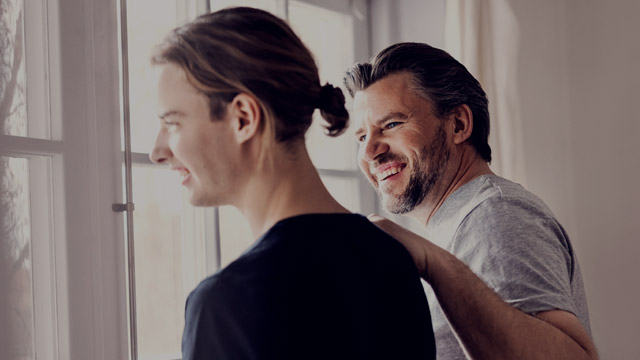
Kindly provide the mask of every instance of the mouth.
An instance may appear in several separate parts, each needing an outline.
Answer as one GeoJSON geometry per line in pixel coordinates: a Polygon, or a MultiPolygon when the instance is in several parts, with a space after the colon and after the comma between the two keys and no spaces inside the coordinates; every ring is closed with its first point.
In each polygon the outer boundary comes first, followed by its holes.
{"type": "Polygon", "coordinates": [[[179,168],[181,169],[175,169],[179,174],[182,179],[181,183],[182,185],[186,185],[189,181],[191,177],[189,170],[188,170],[184,168],[179,168]]]}
{"type": "Polygon", "coordinates": [[[375,174],[376,180],[380,182],[392,179],[398,175],[399,173],[403,171],[407,164],[392,164],[394,165],[384,167],[378,170],[375,174]]]}

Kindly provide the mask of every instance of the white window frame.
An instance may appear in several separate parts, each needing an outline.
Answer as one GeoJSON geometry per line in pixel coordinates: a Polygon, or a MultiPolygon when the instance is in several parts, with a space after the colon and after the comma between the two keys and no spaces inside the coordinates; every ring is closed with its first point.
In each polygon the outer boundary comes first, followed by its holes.
{"type": "MultiPolygon", "coordinates": [[[[46,238],[43,246],[34,247],[33,261],[41,265],[37,268],[50,271],[49,278],[34,274],[34,294],[36,352],[38,359],[54,360],[117,359],[135,359],[132,349],[129,307],[128,255],[125,232],[125,216],[112,210],[112,204],[127,204],[123,183],[122,127],[119,121],[128,110],[122,105],[120,66],[122,59],[119,22],[120,0],[25,0],[25,18],[31,25],[28,30],[41,37],[39,41],[30,40],[27,60],[28,96],[28,116],[49,117],[51,125],[45,139],[0,135],[0,155],[34,159],[32,178],[43,184],[32,188],[32,199],[49,198],[49,205],[44,208],[32,208],[32,237],[46,238]],[[49,165],[37,166],[42,156],[49,159],[49,165]],[[33,62],[38,51],[43,60],[41,66],[33,62]]],[[[212,272],[220,266],[218,221],[217,209],[207,209],[205,231],[212,240],[207,248],[207,271],[212,272]]],[[[361,182],[361,207],[364,212],[375,211],[377,207],[373,191],[357,170],[341,170],[319,169],[320,175],[356,178],[361,182]]],[[[366,9],[367,0],[344,1],[340,0],[323,1],[301,0],[314,5],[349,14],[356,8],[366,9]]],[[[368,34],[367,13],[355,30],[356,58],[365,61],[369,56],[369,40],[359,41],[368,34]]],[[[131,163],[150,165],[146,154],[132,153],[131,163]]],[[[207,0],[199,0],[198,11],[206,8],[207,0]]],[[[278,0],[281,8],[286,12],[286,0],[278,0]]]]}
{"type": "MultiPolygon", "coordinates": [[[[356,10],[362,16],[354,16],[354,52],[356,59],[366,60],[370,55],[368,33],[368,19],[367,2],[363,0],[358,0],[346,2],[341,0],[321,1],[297,0],[317,6],[352,16],[356,10]]],[[[208,273],[212,273],[219,269],[221,265],[219,219],[218,208],[206,209],[205,220],[206,266],[208,273]]],[[[320,175],[353,179],[358,181],[360,205],[362,212],[367,213],[377,211],[377,204],[374,191],[361,174],[358,169],[342,170],[326,169],[318,168],[320,175]]],[[[131,359],[137,359],[136,342],[135,305],[135,274],[130,272],[129,293],[129,309],[130,333],[131,359]]],[[[148,153],[132,153],[128,155],[125,150],[125,158],[130,156],[130,163],[127,171],[131,172],[130,165],[159,166],[150,162],[148,153]]],[[[129,264],[133,265],[133,245],[134,241],[132,227],[133,219],[129,210],[128,222],[132,224],[128,226],[127,236],[128,240],[129,264]]],[[[287,18],[289,0],[276,0],[279,17],[287,18]]],[[[121,33],[126,34],[126,11],[122,12],[126,0],[121,0],[121,33]]],[[[201,13],[210,8],[208,0],[197,0],[197,13],[201,13]]],[[[125,65],[122,81],[125,97],[127,93],[128,74],[125,65]]],[[[123,98],[124,107],[125,129],[128,125],[128,100],[123,98]]],[[[127,63],[126,40],[121,45],[123,54],[122,63],[127,63]]],[[[125,203],[132,203],[130,192],[125,203]]],[[[126,175],[126,182],[131,182],[130,176],[126,175]]],[[[127,129],[124,138],[128,138],[127,129]]],[[[130,183],[124,187],[131,187],[130,183]]],[[[130,144],[125,145],[130,149],[130,144]]]]}
{"type": "Polygon", "coordinates": [[[40,243],[33,245],[34,279],[35,356],[39,359],[127,359],[126,279],[125,274],[123,223],[121,216],[112,212],[110,204],[122,201],[120,147],[117,18],[115,2],[95,0],[25,0],[27,87],[27,111],[30,118],[49,118],[51,126],[40,133],[46,139],[0,135],[0,154],[33,159],[31,197],[32,239],[40,243]],[[37,166],[43,157],[50,159],[49,165],[37,166]],[[43,207],[32,204],[49,203],[43,207]]]}

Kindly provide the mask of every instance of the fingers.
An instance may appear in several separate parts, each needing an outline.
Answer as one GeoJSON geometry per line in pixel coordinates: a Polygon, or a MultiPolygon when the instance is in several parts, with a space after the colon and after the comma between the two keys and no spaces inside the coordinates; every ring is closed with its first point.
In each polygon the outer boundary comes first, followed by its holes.
{"type": "Polygon", "coordinates": [[[373,213],[367,216],[368,220],[381,229],[395,237],[395,233],[396,233],[402,229],[401,227],[392,221],[381,216],[373,213]]]}
{"type": "Polygon", "coordinates": [[[420,274],[424,274],[427,267],[427,254],[425,248],[427,241],[418,235],[387,219],[377,214],[371,214],[366,217],[375,225],[393,237],[398,241],[409,251],[420,274]]]}
{"type": "Polygon", "coordinates": [[[374,222],[382,220],[387,220],[387,219],[377,214],[373,213],[372,213],[367,216],[367,218],[372,222],[374,222]]]}

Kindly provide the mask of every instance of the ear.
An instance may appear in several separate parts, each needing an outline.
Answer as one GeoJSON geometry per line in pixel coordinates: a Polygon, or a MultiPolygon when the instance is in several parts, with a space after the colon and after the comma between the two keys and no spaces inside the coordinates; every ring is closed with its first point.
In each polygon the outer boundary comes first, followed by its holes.
{"type": "Polygon", "coordinates": [[[238,143],[241,144],[251,139],[258,133],[261,126],[262,118],[261,108],[259,103],[256,98],[251,95],[244,93],[239,93],[232,101],[229,105],[230,109],[230,113],[232,130],[238,143]]]}
{"type": "Polygon", "coordinates": [[[470,108],[465,104],[464,104],[457,107],[450,115],[452,117],[454,129],[453,134],[453,140],[456,145],[460,144],[464,142],[470,138],[473,128],[473,114],[470,108]]]}

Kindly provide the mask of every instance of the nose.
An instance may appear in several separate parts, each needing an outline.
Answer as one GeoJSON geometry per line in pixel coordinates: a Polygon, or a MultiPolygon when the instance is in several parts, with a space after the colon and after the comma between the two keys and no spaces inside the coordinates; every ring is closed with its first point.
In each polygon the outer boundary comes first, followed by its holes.
{"type": "Polygon", "coordinates": [[[374,134],[370,134],[365,141],[361,148],[362,156],[363,160],[370,162],[376,160],[379,156],[388,152],[389,150],[389,145],[378,136],[374,134]]]}
{"type": "Polygon", "coordinates": [[[166,135],[166,131],[163,129],[158,132],[158,133],[153,149],[149,156],[151,161],[157,164],[162,164],[166,162],[172,155],[172,153],[167,143],[166,135]]]}

